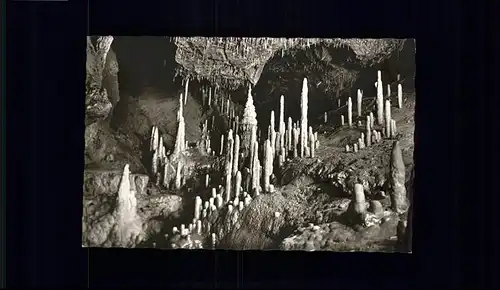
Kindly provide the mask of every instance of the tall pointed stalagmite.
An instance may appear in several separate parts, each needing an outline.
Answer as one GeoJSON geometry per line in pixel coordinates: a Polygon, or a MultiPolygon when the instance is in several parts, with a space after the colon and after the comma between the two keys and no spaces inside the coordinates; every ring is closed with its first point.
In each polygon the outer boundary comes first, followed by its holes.
{"type": "Polygon", "coordinates": [[[377,111],[377,121],[379,125],[383,125],[384,119],[384,113],[383,115],[384,109],[383,93],[382,76],[380,69],[378,72],[377,85],[377,97],[376,101],[377,111]]]}
{"type": "Polygon", "coordinates": [[[300,104],[301,106],[301,113],[300,136],[300,157],[304,157],[305,150],[305,146],[307,145],[308,123],[308,83],[307,78],[304,78],[302,87],[301,100],[300,104]]]}
{"type": "Polygon", "coordinates": [[[252,128],[254,127],[257,133],[257,116],[253,102],[252,91],[249,85],[247,96],[247,100],[246,102],[242,120],[241,119],[242,141],[241,139],[242,147],[246,150],[250,150],[252,143],[251,139],[253,135],[252,134],[252,128]]]}
{"type": "Polygon", "coordinates": [[[398,104],[398,108],[402,108],[403,99],[402,98],[403,93],[402,89],[402,85],[400,84],[398,84],[398,90],[397,94],[398,104]]]}
{"type": "Polygon", "coordinates": [[[385,127],[386,125],[385,131],[386,137],[389,138],[391,137],[391,130],[392,124],[391,119],[392,121],[391,114],[391,105],[390,100],[386,100],[385,103],[385,127]]]}
{"type": "Polygon", "coordinates": [[[264,190],[269,193],[270,187],[270,177],[272,173],[273,170],[272,165],[272,149],[270,140],[266,140],[264,146],[264,162],[263,167],[264,165],[263,172],[264,190]]]}
{"type": "Polygon", "coordinates": [[[361,90],[359,88],[357,91],[357,113],[358,117],[362,116],[362,101],[363,95],[361,90]]]}
{"type": "Polygon", "coordinates": [[[137,213],[137,200],[135,196],[135,192],[131,190],[129,164],[125,164],[118,192],[117,203],[115,214],[117,218],[117,226],[115,229],[115,234],[117,238],[114,245],[128,247],[133,246],[141,240],[142,226],[142,222],[137,213]]]}
{"type": "Polygon", "coordinates": [[[347,111],[348,119],[348,126],[352,127],[352,102],[351,97],[348,97],[347,106],[348,113],[347,111]]]}
{"type": "Polygon", "coordinates": [[[285,136],[286,130],[284,108],[284,97],[285,96],[281,95],[280,99],[280,103],[279,122],[279,126],[280,140],[280,144],[282,147],[285,143],[285,136]]]}

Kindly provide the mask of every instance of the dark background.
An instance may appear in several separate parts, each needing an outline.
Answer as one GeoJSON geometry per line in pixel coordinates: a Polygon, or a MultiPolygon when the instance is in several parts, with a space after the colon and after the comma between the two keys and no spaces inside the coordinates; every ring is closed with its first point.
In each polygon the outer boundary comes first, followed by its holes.
{"type": "Polygon", "coordinates": [[[492,33],[493,26],[481,16],[492,9],[477,1],[469,9],[454,1],[419,2],[411,1],[362,2],[346,1],[334,6],[334,1],[185,1],[125,2],[115,1],[7,2],[6,37],[6,76],[1,88],[6,88],[2,116],[8,115],[5,140],[9,155],[2,157],[8,167],[3,167],[7,209],[6,222],[6,280],[8,286],[144,287],[157,286],[181,287],[274,288],[431,288],[493,287],[494,281],[492,266],[498,266],[493,245],[500,244],[493,217],[498,200],[493,185],[499,174],[492,165],[498,156],[498,117],[500,103],[485,86],[494,75],[485,73],[483,65],[495,58],[493,45],[480,38],[492,33]],[[141,249],[81,249],[82,186],[84,119],[85,38],[86,34],[97,35],[258,36],[319,37],[396,37],[417,39],[416,81],[417,95],[415,141],[416,177],[414,246],[413,255],[394,254],[273,252],[185,251],[169,251],[141,249]]]}

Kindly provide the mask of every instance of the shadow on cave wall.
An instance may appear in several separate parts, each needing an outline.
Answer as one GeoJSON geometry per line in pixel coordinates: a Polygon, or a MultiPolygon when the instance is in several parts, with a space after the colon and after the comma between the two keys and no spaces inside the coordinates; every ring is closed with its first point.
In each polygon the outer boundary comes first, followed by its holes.
{"type": "Polygon", "coordinates": [[[170,40],[164,37],[152,36],[116,36],[113,42],[112,48],[116,54],[119,67],[119,72],[118,74],[121,98],[126,98],[130,96],[137,96],[144,92],[146,89],[151,87],[157,90],[170,94],[178,89],[179,84],[173,82],[174,73],[174,69],[176,65],[175,58],[175,53],[176,47],[170,40]]]}

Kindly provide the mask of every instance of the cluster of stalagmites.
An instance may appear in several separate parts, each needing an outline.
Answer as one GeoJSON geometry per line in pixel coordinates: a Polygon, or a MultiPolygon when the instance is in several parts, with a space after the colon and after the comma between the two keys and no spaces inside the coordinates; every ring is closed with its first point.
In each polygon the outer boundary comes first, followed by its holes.
{"type": "MultiPolygon", "coordinates": [[[[209,107],[215,106],[224,115],[228,117],[230,128],[226,135],[221,135],[219,155],[224,157],[225,162],[223,180],[212,180],[208,173],[205,177],[205,188],[213,187],[210,195],[204,201],[201,196],[196,196],[193,220],[189,225],[183,224],[172,229],[173,237],[169,237],[172,248],[191,248],[216,247],[219,242],[232,228],[250,202],[262,193],[274,193],[274,173],[288,160],[299,157],[315,157],[315,152],[319,145],[318,136],[308,124],[308,81],[304,78],[301,97],[301,119],[295,123],[290,117],[285,120],[284,95],[280,97],[278,123],[275,119],[275,111],[271,112],[269,125],[266,136],[258,129],[251,88],[248,89],[247,100],[241,121],[236,106],[229,98],[216,97],[215,90],[202,88],[203,104],[209,107]]],[[[152,172],[158,185],[169,188],[173,185],[178,191],[185,184],[185,175],[182,155],[186,152],[185,127],[183,112],[183,106],[186,102],[188,81],[185,82],[186,88],[179,100],[178,127],[174,151],[168,155],[158,128],[153,126],[150,147],[152,158],[152,172]]],[[[357,222],[367,226],[378,223],[387,214],[378,201],[371,201],[368,212],[368,204],[365,199],[363,186],[357,183],[352,190],[352,200],[348,210],[357,222]]],[[[395,140],[391,162],[392,207],[398,213],[403,213],[407,207],[404,183],[404,170],[399,143],[395,140]]],[[[385,125],[384,135],[388,138],[395,137],[396,131],[395,121],[391,119],[389,98],[385,102],[385,115],[384,113],[381,75],[379,71],[377,85],[377,125],[385,125]]],[[[353,146],[355,152],[381,140],[381,132],[375,130],[375,119],[372,111],[366,117],[366,134],[362,133],[357,143],[353,146]]],[[[210,131],[207,120],[203,125],[202,146],[207,154],[214,155],[217,153],[211,148],[210,131]]],[[[350,97],[347,102],[348,112],[348,125],[352,127],[352,103],[350,97]]],[[[357,113],[362,116],[362,93],[359,89],[357,113]]],[[[399,83],[398,88],[398,106],[402,106],[402,91],[399,83]]],[[[348,145],[345,151],[351,151],[348,145]]],[[[211,123],[213,129],[214,120],[211,123]]]]}
{"type": "MultiPolygon", "coordinates": [[[[299,157],[315,157],[315,151],[319,145],[316,134],[308,124],[307,117],[307,102],[308,96],[307,79],[304,78],[301,99],[302,116],[300,121],[294,122],[291,118],[285,119],[284,96],[280,98],[278,123],[276,127],[275,112],[271,113],[266,139],[258,129],[251,88],[248,89],[247,100],[241,123],[233,104],[229,99],[225,101],[218,101],[218,105],[231,122],[230,128],[226,135],[221,135],[219,155],[225,158],[224,175],[217,187],[217,182],[212,182],[216,187],[212,188],[212,194],[205,202],[198,196],[195,201],[195,215],[191,224],[175,227],[172,231],[174,235],[172,247],[191,247],[196,248],[198,237],[209,237],[214,246],[224,235],[228,233],[237,220],[240,212],[256,197],[262,193],[274,193],[274,186],[272,182],[275,176],[275,171],[288,159],[299,157]],[[224,212],[225,221],[217,223],[226,225],[218,230],[213,228],[214,216],[221,218],[224,212]]],[[[215,151],[210,148],[208,125],[205,121],[203,128],[206,151],[215,155],[215,151]]],[[[209,89],[207,106],[212,106],[212,100],[223,100],[212,95],[209,89]]],[[[165,159],[164,149],[153,149],[159,157],[165,159]]],[[[205,185],[209,187],[211,178],[206,174],[205,185]]],[[[183,176],[177,167],[176,174],[180,180],[183,176]]],[[[178,185],[182,186],[182,182],[176,182],[176,189],[178,185]]],[[[182,138],[182,134],[178,134],[178,138],[182,138]]],[[[179,140],[176,144],[183,143],[179,140]]]]}
{"type": "MultiPolygon", "coordinates": [[[[391,98],[393,97],[391,94],[391,84],[387,84],[386,96],[384,101],[384,95],[381,71],[378,71],[378,78],[375,84],[377,89],[376,104],[376,122],[374,112],[368,112],[364,117],[362,108],[363,96],[363,91],[358,88],[356,108],[358,120],[356,125],[364,130],[356,142],[350,145],[346,145],[345,152],[356,152],[381,141],[383,137],[390,139],[395,139],[397,135],[397,125],[395,120],[391,116],[391,98]]],[[[353,114],[352,101],[351,97],[348,97],[346,105],[347,109],[347,122],[346,124],[344,115],[341,115],[341,125],[352,127],[356,124],[353,123],[353,114]]],[[[402,95],[403,93],[399,75],[398,74],[397,87],[397,100],[398,108],[401,109],[403,100],[402,95]]],[[[327,115],[325,111],[324,122],[327,123],[327,115]]]]}

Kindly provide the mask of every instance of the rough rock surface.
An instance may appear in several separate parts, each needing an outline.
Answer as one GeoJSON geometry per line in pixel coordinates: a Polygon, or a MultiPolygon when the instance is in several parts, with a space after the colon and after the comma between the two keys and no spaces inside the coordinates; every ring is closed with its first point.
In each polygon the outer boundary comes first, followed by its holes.
{"type": "MultiPolygon", "coordinates": [[[[103,246],[101,247],[121,246],[113,236],[113,231],[117,228],[118,219],[115,211],[117,202],[117,193],[112,194],[108,192],[90,197],[85,197],[83,203],[84,207],[82,224],[83,226],[83,245],[91,247],[103,246]]],[[[137,212],[142,224],[140,238],[130,242],[129,247],[134,247],[154,236],[164,231],[164,225],[172,219],[177,218],[182,210],[182,198],[174,195],[146,196],[137,194],[137,212]]]]}
{"type": "Polygon", "coordinates": [[[301,227],[293,234],[283,240],[279,248],[284,250],[327,251],[392,251],[394,248],[396,229],[398,221],[397,215],[385,219],[381,225],[374,225],[356,230],[339,222],[317,225],[311,224],[307,227],[301,227]]]}
{"type": "Polygon", "coordinates": [[[95,169],[99,168],[109,170],[121,170],[125,164],[130,164],[132,172],[141,173],[145,173],[145,169],[140,159],[137,148],[133,148],[130,139],[127,135],[122,134],[111,129],[105,120],[102,120],[89,125],[85,129],[85,165],[87,169],[95,169]]]}
{"type": "MultiPolygon", "coordinates": [[[[136,98],[131,98],[119,104],[113,122],[115,127],[133,137],[135,148],[145,150],[144,144],[148,144],[151,133],[152,126],[157,126],[166,144],[168,150],[173,150],[178,125],[177,122],[177,111],[179,107],[179,95],[175,96],[165,96],[164,94],[154,90],[148,90],[136,98]]],[[[194,142],[200,139],[201,135],[200,121],[202,120],[202,114],[201,105],[189,95],[187,103],[183,106],[183,111],[186,129],[185,141],[194,142]]]]}
{"type": "Polygon", "coordinates": [[[176,60],[182,67],[181,74],[194,78],[205,79],[221,84],[235,87],[243,85],[249,82],[255,85],[259,79],[266,62],[275,54],[293,48],[305,48],[316,44],[320,45],[338,47],[346,46],[353,50],[356,57],[355,61],[366,65],[379,62],[385,59],[394,51],[403,45],[405,41],[393,39],[299,39],[259,38],[255,39],[245,38],[235,38],[230,41],[225,41],[221,38],[189,37],[177,37],[173,40],[177,46],[176,60]]]}

